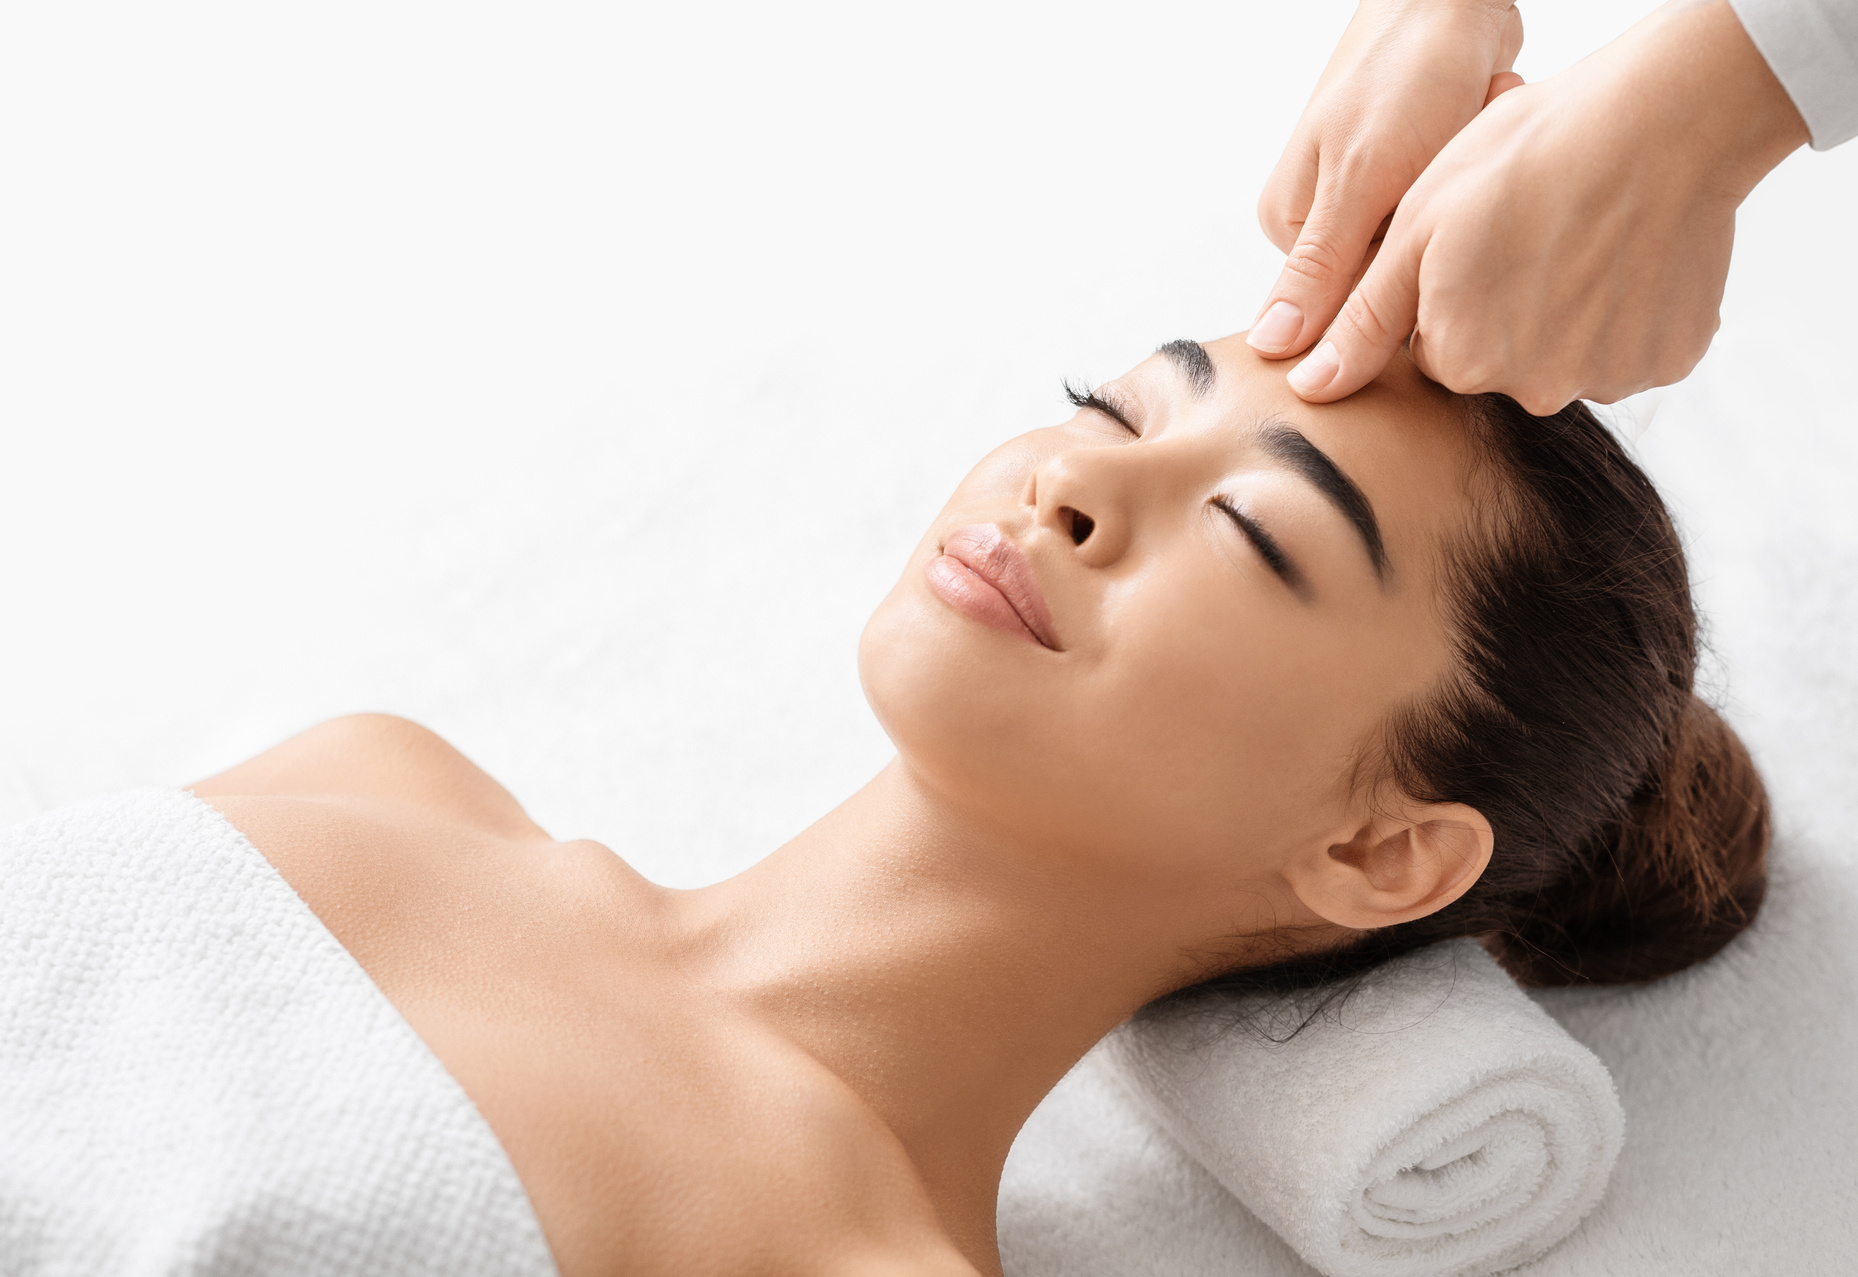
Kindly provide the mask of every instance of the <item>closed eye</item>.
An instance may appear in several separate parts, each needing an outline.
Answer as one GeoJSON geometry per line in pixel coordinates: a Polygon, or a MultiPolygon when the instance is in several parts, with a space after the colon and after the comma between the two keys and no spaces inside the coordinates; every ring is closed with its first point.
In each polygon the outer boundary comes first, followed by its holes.
{"type": "Polygon", "coordinates": [[[1305,581],[1300,571],[1266,530],[1225,496],[1215,496],[1210,502],[1229,518],[1252,545],[1270,569],[1295,591],[1302,592],[1305,581]]]}
{"type": "Polygon", "coordinates": [[[1064,392],[1068,401],[1076,408],[1094,410],[1109,417],[1120,425],[1132,436],[1140,438],[1142,433],[1129,419],[1124,410],[1110,398],[1094,391],[1087,386],[1076,385],[1067,380],[1064,384],[1064,392]]]}

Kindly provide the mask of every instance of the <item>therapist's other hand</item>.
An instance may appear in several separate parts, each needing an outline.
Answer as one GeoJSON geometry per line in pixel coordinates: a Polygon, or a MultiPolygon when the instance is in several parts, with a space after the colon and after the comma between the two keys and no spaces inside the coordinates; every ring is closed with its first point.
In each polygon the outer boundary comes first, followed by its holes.
{"type": "Polygon", "coordinates": [[[1655,13],[1602,50],[1555,78],[1502,93],[1442,149],[1402,200],[1378,252],[1327,333],[1289,377],[1293,389],[1313,403],[1339,399],[1371,381],[1410,336],[1412,359],[1429,376],[1458,393],[1504,392],[1534,414],[1552,413],[1578,397],[1604,402],[1681,379],[1700,359],[1717,327],[1737,207],[1760,178],[1809,137],[1805,124],[1724,0],[1680,0],[1655,13]]]}
{"type": "Polygon", "coordinates": [[[1277,359],[1303,351],[1328,326],[1344,303],[1396,205],[1437,153],[1500,91],[1522,81],[1510,70],[1524,40],[1520,14],[1507,0],[1362,0],[1329,62],[1258,202],[1264,232],[1287,256],[1285,269],[1247,339],[1258,352],[1277,359]]]}

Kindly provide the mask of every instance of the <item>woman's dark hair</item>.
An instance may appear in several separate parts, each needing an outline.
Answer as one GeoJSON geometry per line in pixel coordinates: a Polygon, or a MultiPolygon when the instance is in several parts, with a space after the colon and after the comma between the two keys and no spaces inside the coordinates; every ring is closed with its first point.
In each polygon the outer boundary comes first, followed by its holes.
{"type": "Polygon", "coordinates": [[[1407,951],[1448,938],[1476,935],[1518,981],[1535,987],[1653,980],[1712,956],[1752,920],[1765,894],[1769,815],[1765,790],[1746,750],[1722,719],[1693,693],[1698,629],[1680,540],[1658,493],[1614,437],[1579,401],[1549,417],[1533,417],[1504,395],[1465,399],[1482,489],[1481,525],[1448,556],[1445,611],[1457,641],[1457,674],[1441,690],[1391,716],[1368,768],[1420,801],[1465,803],[1482,813],[1496,833],[1492,860],[1477,882],[1452,904],[1426,917],[1364,933],[1337,949],[1218,976],[1165,999],[1170,1003],[1205,993],[1283,992],[1337,981],[1407,951]]]}

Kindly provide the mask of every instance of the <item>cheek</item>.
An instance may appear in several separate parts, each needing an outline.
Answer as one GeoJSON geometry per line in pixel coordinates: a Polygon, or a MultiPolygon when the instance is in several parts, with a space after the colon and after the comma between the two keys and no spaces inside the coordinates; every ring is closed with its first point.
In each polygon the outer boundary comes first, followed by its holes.
{"type": "Polygon", "coordinates": [[[1360,633],[1321,624],[1273,601],[1250,608],[1208,600],[1208,590],[1127,598],[1118,609],[1115,648],[1093,673],[1086,694],[1105,737],[1115,741],[1122,791],[1144,796],[1146,821],[1171,826],[1182,842],[1217,841],[1241,830],[1251,835],[1294,836],[1330,820],[1359,747],[1384,709],[1386,681],[1361,651],[1360,633]]]}
{"type": "Polygon", "coordinates": [[[1089,659],[1058,657],[993,633],[956,616],[907,575],[876,610],[860,642],[860,674],[868,701],[906,763],[948,797],[1032,841],[1061,842],[1068,856],[1124,859],[1232,854],[1235,835],[1281,831],[1320,815],[1337,769],[1334,729],[1322,722],[1320,655],[1265,628],[1234,635],[1231,615],[1221,615],[1217,642],[1209,625],[1131,598],[1111,649],[1089,659]]]}
{"type": "Polygon", "coordinates": [[[1215,583],[1146,580],[1106,602],[1111,643],[1089,656],[1073,652],[1062,658],[978,627],[949,611],[917,580],[922,564],[916,560],[867,623],[859,648],[860,674],[868,701],[906,763],[945,795],[1030,840],[1063,842],[1070,856],[1229,860],[1238,839],[1257,846],[1298,839],[1329,819],[1359,743],[1384,707],[1387,682],[1355,630],[1319,625],[1274,606],[1240,607],[1215,583]]]}
{"type": "Polygon", "coordinates": [[[1269,841],[1297,838],[1331,818],[1356,750],[1391,704],[1393,646],[1377,636],[1388,617],[1316,615],[1274,594],[1276,583],[1246,578],[1197,543],[1162,556],[1101,598],[1103,644],[1058,655],[975,625],[938,601],[921,579],[938,531],[975,517],[993,517],[1041,457],[1036,434],[995,452],[965,480],[866,627],[859,646],[859,672],[868,702],[907,764],[946,795],[1029,838],[1066,843],[1068,852],[1109,856],[1229,855],[1236,836],[1269,841]]]}

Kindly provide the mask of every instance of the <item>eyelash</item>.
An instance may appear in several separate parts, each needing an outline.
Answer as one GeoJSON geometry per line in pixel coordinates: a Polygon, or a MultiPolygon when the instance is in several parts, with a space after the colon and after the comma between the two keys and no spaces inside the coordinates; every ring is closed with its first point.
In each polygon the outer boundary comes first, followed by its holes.
{"type": "Polygon", "coordinates": [[[1109,417],[1123,427],[1132,436],[1140,438],[1142,433],[1129,420],[1117,405],[1099,395],[1087,385],[1077,385],[1067,380],[1063,383],[1065,397],[1075,408],[1095,410],[1109,417]]]}
{"type": "MultiPolygon", "coordinates": [[[[1301,577],[1281,548],[1267,532],[1225,496],[1215,496],[1210,502],[1231,519],[1273,573],[1294,589],[1301,588],[1301,577]]],[[[1067,381],[1063,383],[1065,397],[1075,408],[1095,410],[1111,418],[1137,439],[1142,434],[1128,419],[1116,404],[1100,396],[1090,387],[1067,381]]]]}
{"type": "Polygon", "coordinates": [[[1301,578],[1280,547],[1259,525],[1224,496],[1215,496],[1211,503],[1228,516],[1252,545],[1273,572],[1294,589],[1301,585],[1301,578]]]}

